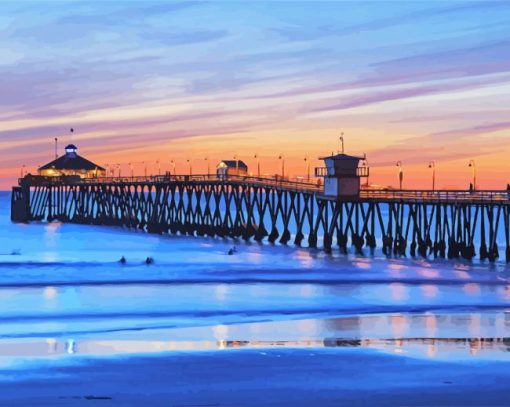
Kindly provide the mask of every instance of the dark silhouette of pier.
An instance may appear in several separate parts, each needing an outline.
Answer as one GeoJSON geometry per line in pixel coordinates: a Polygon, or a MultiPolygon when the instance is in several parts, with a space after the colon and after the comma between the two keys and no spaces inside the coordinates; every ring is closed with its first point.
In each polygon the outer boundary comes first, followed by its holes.
{"type": "Polygon", "coordinates": [[[19,185],[13,188],[11,217],[14,222],[55,221],[100,225],[111,225],[144,230],[150,233],[216,237],[295,244],[301,246],[346,252],[351,245],[358,254],[380,247],[387,256],[412,256],[496,260],[499,256],[499,245],[506,247],[506,260],[510,262],[510,202],[507,191],[361,190],[357,196],[328,197],[320,184],[288,181],[283,179],[238,176],[192,175],[186,176],[164,175],[150,177],[95,178],[27,176],[19,180],[19,185]]]}

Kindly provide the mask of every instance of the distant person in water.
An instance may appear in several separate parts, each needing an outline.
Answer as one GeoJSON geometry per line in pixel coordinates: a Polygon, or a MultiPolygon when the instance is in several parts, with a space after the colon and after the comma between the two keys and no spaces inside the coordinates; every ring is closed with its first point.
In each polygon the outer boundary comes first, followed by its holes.
{"type": "Polygon", "coordinates": [[[154,263],[154,261],[152,257],[147,257],[145,261],[146,264],[149,265],[154,263]]]}
{"type": "Polygon", "coordinates": [[[230,250],[229,248],[228,255],[232,255],[236,253],[237,253],[237,251],[236,246],[233,246],[230,250]]]}
{"type": "Polygon", "coordinates": [[[121,264],[126,264],[127,261],[125,257],[123,256],[122,256],[119,261],[121,264]]]}

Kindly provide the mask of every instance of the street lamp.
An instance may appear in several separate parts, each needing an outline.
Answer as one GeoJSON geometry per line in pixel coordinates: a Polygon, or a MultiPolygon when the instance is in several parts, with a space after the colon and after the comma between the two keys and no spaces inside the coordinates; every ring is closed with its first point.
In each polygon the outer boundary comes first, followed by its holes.
{"type": "Polygon", "coordinates": [[[257,177],[260,178],[260,158],[258,153],[257,152],[254,156],[255,159],[257,159],[257,177]]]}
{"type": "Polygon", "coordinates": [[[209,159],[207,156],[203,159],[206,161],[207,165],[207,174],[209,178],[210,175],[210,166],[209,159]]]}
{"type": "Polygon", "coordinates": [[[146,161],[142,161],[142,165],[144,165],[144,176],[147,177],[147,163],[146,161]]]}
{"type": "Polygon", "coordinates": [[[174,160],[172,159],[170,162],[172,166],[173,171],[173,175],[176,175],[176,164],[174,160]]]}
{"type": "Polygon", "coordinates": [[[476,190],[476,167],[475,160],[471,159],[473,160],[470,160],[468,166],[472,168],[472,189],[475,190],[476,190]]]}
{"type": "MultiPolygon", "coordinates": [[[[362,164],[362,166],[367,168],[367,169],[369,168],[369,164],[367,159],[365,157],[362,164]]],[[[367,170],[366,185],[366,187],[369,187],[369,170],[367,170]]]]}
{"type": "Polygon", "coordinates": [[[435,178],[436,174],[435,169],[435,163],[434,161],[430,161],[428,167],[428,168],[432,169],[432,191],[435,191],[435,178]]]}
{"type": "Polygon", "coordinates": [[[238,157],[236,153],[233,158],[234,158],[236,165],[236,175],[239,175],[238,157]]]}
{"type": "Polygon", "coordinates": [[[117,164],[118,172],[118,176],[120,179],[121,175],[121,164],[117,164]]]}
{"type": "Polygon", "coordinates": [[[284,178],[285,174],[285,159],[283,155],[284,154],[280,154],[278,157],[279,160],[282,160],[282,178],[284,178]]]}
{"type": "Polygon", "coordinates": [[[304,160],[306,164],[307,170],[306,168],[307,178],[307,182],[310,182],[310,162],[308,158],[309,157],[305,157],[304,160]]]}
{"type": "Polygon", "coordinates": [[[129,161],[130,173],[132,179],[134,176],[133,164],[130,162],[129,161]]]}
{"type": "Polygon", "coordinates": [[[21,168],[21,178],[25,177],[24,176],[25,170],[26,165],[24,163],[21,168]]]}
{"type": "Polygon", "coordinates": [[[401,161],[397,161],[396,165],[398,168],[400,190],[402,190],[403,182],[403,172],[402,163],[401,161]]]}
{"type": "Polygon", "coordinates": [[[189,174],[191,177],[192,173],[192,159],[187,159],[187,161],[189,164],[189,174]]]}
{"type": "Polygon", "coordinates": [[[161,164],[159,158],[156,162],[158,166],[158,176],[161,175],[161,164]]]}

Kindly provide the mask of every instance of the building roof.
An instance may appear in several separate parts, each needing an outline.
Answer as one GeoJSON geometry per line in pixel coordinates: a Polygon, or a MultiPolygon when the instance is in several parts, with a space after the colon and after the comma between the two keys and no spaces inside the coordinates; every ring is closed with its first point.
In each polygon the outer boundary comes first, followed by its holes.
{"type": "Polygon", "coordinates": [[[247,170],[248,168],[246,164],[243,161],[239,160],[238,159],[236,163],[236,160],[223,160],[219,163],[224,163],[227,167],[232,168],[239,168],[247,170]]]}
{"type": "Polygon", "coordinates": [[[104,171],[105,169],[82,157],[76,154],[66,154],[62,156],[39,168],[39,170],[53,169],[62,170],[83,170],[90,171],[95,170],[104,171]]]}
{"type": "Polygon", "coordinates": [[[321,160],[329,159],[338,160],[349,160],[347,161],[356,160],[364,160],[365,158],[366,157],[361,157],[353,156],[341,153],[339,154],[318,158],[321,160]]]}
{"type": "Polygon", "coordinates": [[[71,150],[69,149],[77,150],[77,148],[74,144],[70,144],[66,146],[65,149],[66,150],[71,150]]]}

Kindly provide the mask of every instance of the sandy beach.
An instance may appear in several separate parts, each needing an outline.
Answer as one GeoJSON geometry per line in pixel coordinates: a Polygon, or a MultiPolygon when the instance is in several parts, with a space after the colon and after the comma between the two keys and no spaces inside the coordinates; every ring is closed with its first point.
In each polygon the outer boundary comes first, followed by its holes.
{"type": "Polygon", "coordinates": [[[355,348],[339,349],[226,350],[210,352],[170,353],[153,356],[133,356],[126,358],[81,358],[71,364],[47,360],[32,366],[28,361],[23,364],[22,369],[10,371],[12,382],[2,373],[4,379],[0,384],[0,400],[2,405],[16,406],[21,405],[46,406],[59,405],[108,405],[131,406],[139,405],[183,407],[228,406],[475,406],[509,406],[508,382],[510,378],[510,362],[475,362],[471,361],[441,362],[390,355],[355,348]]]}

